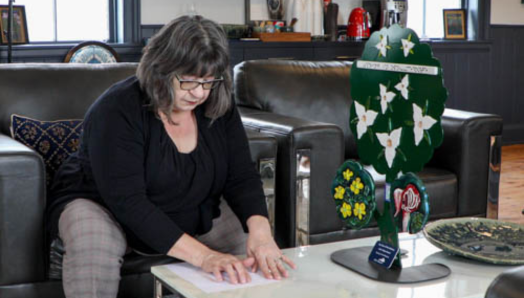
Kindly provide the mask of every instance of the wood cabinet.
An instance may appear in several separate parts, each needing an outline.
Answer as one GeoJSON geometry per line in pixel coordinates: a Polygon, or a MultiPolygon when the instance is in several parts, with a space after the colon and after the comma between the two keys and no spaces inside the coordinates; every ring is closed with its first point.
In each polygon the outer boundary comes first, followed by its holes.
{"type": "Polygon", "coordinates": [[[233,66],[243,61],[249,60],[272,59],[301,60],[353,60],[359,58],[364,48],[364,42],[272,42],[246,41],[230,40],[231,64],[233,66]]]}

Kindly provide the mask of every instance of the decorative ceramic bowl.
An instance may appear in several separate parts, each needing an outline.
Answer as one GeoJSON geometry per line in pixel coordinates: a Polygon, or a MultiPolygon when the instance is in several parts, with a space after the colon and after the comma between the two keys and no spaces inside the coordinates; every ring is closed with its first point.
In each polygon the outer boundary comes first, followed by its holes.
{"type": "Polygon", "coordinates": [[[524,264],[524,226],[522,225],[483,218],[455,218],[451,219],[440,220],[427,225],[424,229],[424,233],[428,241],[444,251],[448,253],[488,263],[500,265],[520,265],[524,264]]]}

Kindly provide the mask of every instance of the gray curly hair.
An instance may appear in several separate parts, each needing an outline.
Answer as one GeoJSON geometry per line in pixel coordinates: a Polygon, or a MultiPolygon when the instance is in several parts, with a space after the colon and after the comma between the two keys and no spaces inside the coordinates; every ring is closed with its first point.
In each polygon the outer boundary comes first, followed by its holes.
{"type": "Polygon", "coordinates": [[[199,77],[210,75],[223,78],[223,82],[216,88],[212,89],[205,103],[205,115],[213,121],[227,112],[231,105],[231,77],[229,69],[229,55],[228,42],[225,32],[218,24],[201,16],[182,16],[170,22],[151,38],[145,48],[137,70],[137,75],[141,88],[148,95],[150,108],[157,114],[162,111],[172,124],[171,113],[174,105],[175,91],[173,81],[176,75],[193,75],[199,77]]]}

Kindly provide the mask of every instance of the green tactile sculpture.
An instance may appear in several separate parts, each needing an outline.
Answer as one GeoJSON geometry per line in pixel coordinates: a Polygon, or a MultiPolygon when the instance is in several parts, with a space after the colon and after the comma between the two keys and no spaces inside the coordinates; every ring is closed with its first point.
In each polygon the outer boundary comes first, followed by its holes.
{"type": "Polygon", "coordinates": [[[366,44],[362,57],[354,63],[351,69],[351,96],[354,102],[350,112],[350,127],[354,134],[358,145],[358,154],[363,164],[371,164],[377,172],[386,175],[386,181],[391,184],[400,172],[418,172],[430,160],[434,149],[442,143],[443,135],[440,119],[444,111],[444,104],[447,97],[447,91],[443,85],[440,62],[432,56],[431,48],[426,44],[420,44],[418,37],[414,31],[395,26],[374,33],[366,44]]]}
{"type": "MultiPolygon", "coordinates": [[[[357,161],[347,161],[341,166],[333,183],[332,190],[338,213],[342,220],[351,228],[361,228],[367,225],[372,216],[377,221],[381,234],[380,240],[398,248],[398,229],[415,233],[423,228],[429,216],[429,203],[425,188],[419,178],[412,172],[419,172],[430,159],[434,151],[443,141],[443,131],[440,120],[444,111],[447,91],[443,84],[440,62],[433,57],[430,45],[422,44],[413,30],[394,25],[374,33],[366,44],[361,58],[353,63],[351,70],[351,95],[353,102],[350,112],[349,124],[357,143],[361,163],[372,165],[377,172],[385,175],[386,179],[384,203],[382,210],[376,210],[376,200],[374,196],[374,182],[371,176],[357,161]],[[356,193],[352,191],[358,176],[363,187],[356,193]],[[348,170],[354,174],[349,176],[348,170]]],[[[401,267],[400,256],[397,256],[393,266],[401,267]]]]}
{"type": "Polygon", "coordinates": [[[429,217],[429,202],[425,187],[420,179],[414,173],[407,173],[394,181],[391,185],[390,197],[394,198],[395,212],[394,217],[396,221],[397,227],[401,227],[401,231],[406,231],[413,234],[421,231],[427,222],[429,217]]]}
{"type": "Polygon", "coordinates": [[[349,227],[359,229],[366,226],[370,221],[376,209],[375,194],[375,186],[372,176],[357,162],[348,159],[338,170],[337,174],[333,182],[332,190],[339,216],[346,224],[349,227]]]}

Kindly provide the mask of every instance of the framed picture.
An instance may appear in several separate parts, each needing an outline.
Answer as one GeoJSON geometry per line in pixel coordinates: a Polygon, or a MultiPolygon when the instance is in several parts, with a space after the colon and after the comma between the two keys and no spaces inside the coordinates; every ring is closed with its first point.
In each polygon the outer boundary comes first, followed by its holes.
{"type": "Polygon", "coordinates": [[[261,21],[272,20],[274,21],[283,20],[284,16],[284,12],[285,2],[291,0],[245,0],[245,23],[248,25],[252,25],[254,21],[261,21]]]}
{"type": "MultiPolygon", "coordinates": [[[[13,8],[13,14],[12,37],[12,44],[23,44],[29,42],[27,28],[26,16],[25,11],[25,6],[14,5],[13,8]]],[[[8,31],[8,17],[9,9],[8,5],[0,5],[0,22],[1,40],[0,40],[3,45],[8,43],[7,29],[8,31]]]]}
{"type": "Polygon", "coordinates": [[[444,39],[467,39],[466,16],[466,11],[463,9],[443,9],[444,25],[444,39]]]}

